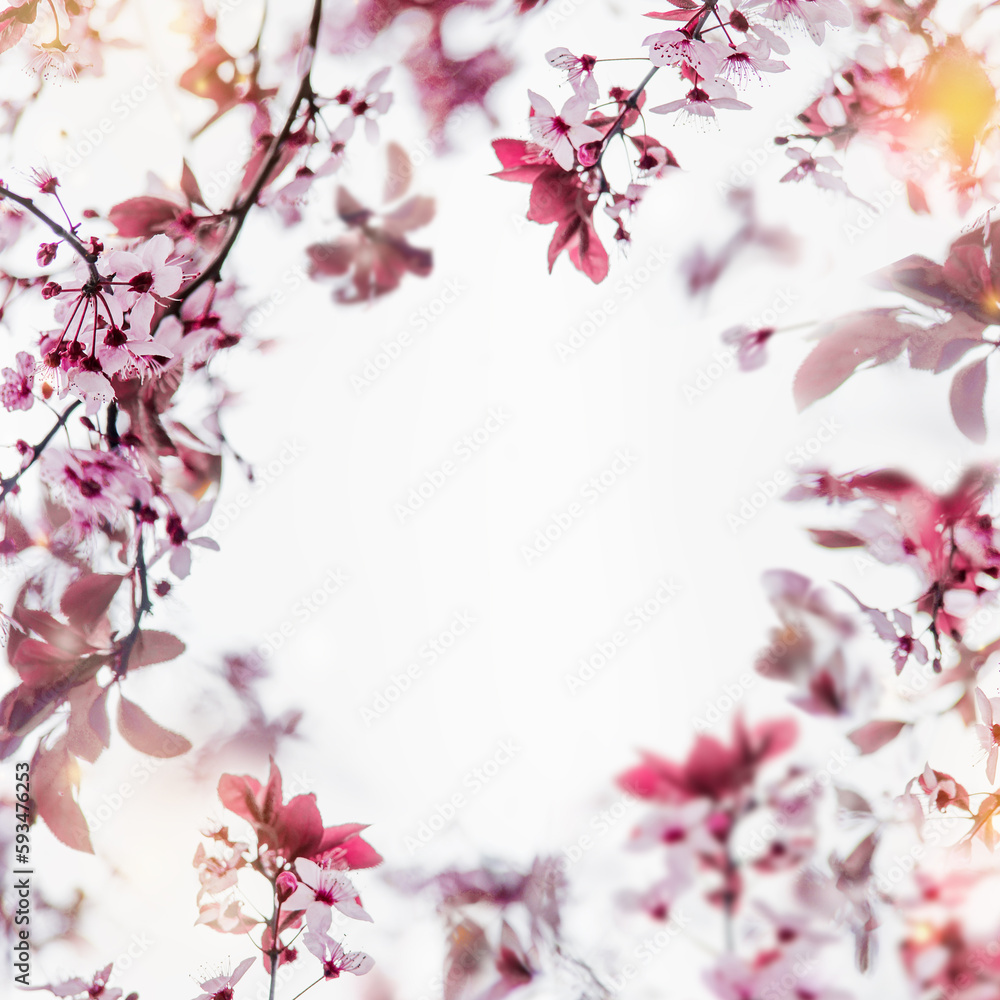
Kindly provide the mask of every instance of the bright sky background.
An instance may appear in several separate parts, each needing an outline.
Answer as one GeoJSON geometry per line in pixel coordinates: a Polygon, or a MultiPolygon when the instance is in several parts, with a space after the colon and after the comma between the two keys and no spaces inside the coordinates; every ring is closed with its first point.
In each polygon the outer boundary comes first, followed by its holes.
{"type": "MultiPolygon", "coordinates": [[[[559,102],[568,91],[542,55],[556,44],[602,56],[637,55],[648,23],[618,3],[554,1],[516,36],[522,66],[491,95],[497,127],[474,114],[452,131],[453,153],[436,160],[422,154],[420,121],[400,70],[393,71],[397,100],[382,129],[421,159],[412,190],[438,198],[438,218],[412,240],[435,251],[434,272],[370,307],[335,307],[328,286],[300,281],[305,242],[337,233],[329,187],[317,186],[306,226],[288,232],[261,212],[248,226],[229,270],[246,283],[248,304],[281,297],[256,328],[277,345],[265,355],[233,350],[216,368],[242,397],[224,419],[229,439],[260,471],[256,488],[227,463],[215,526],[222,553],[198,553],[192,576],[156,608],[154,627],[175,629],[189,645],[184,659],[130,679],[128,694],[162,722],[200,739],[227,722],[219,683],[205,678],[224,652],[260,647],[288,624],[265,690],[269,709],[304,708],[303,741],[286,743],[279,765],[316,794],[326,822],[369,821],[370,839],[394,868],[472,863],[485,854],[518,862],[574,844],[598,813],[621,799],[611,780],[645,747],[680,755],[690,742],[694,724],[748,666],[776,622],[758,584],[762,570],[779,565],[848,584],[872,604],[907,599],[914,582],[891,572],[861,575],[849,555],[818,551],[801,529],[828,516],[770,501],[738,531],[726,520],[757,490],[791,475],[795,447],[817,448],[820,428],[833,432],[814,460],[839,471],[899,464],[944,486],[977,451],[951,426],[945,381],[894,367],[855,378],[834,396],[797,415],[791,396],[791,376],[809,348],[802,329],[774,338],[767,367],[751,375],[714,367],[723,329],[780,307],[782,325],[824,320],[858,305],[887,302],[861,280],[872,269],[915,251],[938,257],[962,222],[943,207],[935,219],[916,219],[898,197],[861,239],[849,240],[861,203],[777,180],[792,164],[770,140],[782,118],[803,108],[832,55],[799,38],[787,74],[751,91],[752,113],[723,112],[718,128],[648,117],[648,130],[670,146],[685,169],[654,186],[636,219],[629,257],[613,253],[611,277],[597,288],[562,259],[548,276],[544,257],[551,229],[524,222],[528,187],[498,182],[490,138],[525,135],[528,86],[559,102]],[[716,188],[749,162],[764,223],[786,226],[802,240],[800,261],[789,267],[753,251],[741,257],[707,299],[686,298],[677,265],[694,243],[719,248],[739,222],[716,188]],[[363,716],[430,642],[462,616],[473,622],[378,719],[363,716]],[[621,630],[628,640],[594,678],[572,693],[566,678],[621,630]],[[455,820],[416,853],[408,840],[456,793],[465,793],[455,820]],[[351,381],[404,330],[411,341],[363,392],[351,381]],[[454,470],[417,511],[402,521],[395,509],[450,460],[454,470]],[[574,501],[581,509],[543,555],[525,558],[536,532],[564,520],[574,501]],[[517,751],[475,795],[468,775],[493,760],[505,742],[517,751]],[[302,603],[337,575],[347,579],[313,614],[302,603]],[[594,333],[567,359],[558,348],[596,318],[594,333]],[[478,433],[483,442],[474,453],[459,452],[463,438],[478,433]],[[585,496],[587,480],[604,473],[608,487],[585,496]],[[438,316],[420,332],[415,318],[424,307],[438,316]],[[677,595],[654,607],[663,580],[677,595]],[[654,601],[637,629],[633,608],[654,601]]],[[[125,782],[135,794],[95,832],[96,859],[72,854],[36,829],[39,881],[55,892],[82,883],[93,893],[89,948],[55,947],[33,967],[35,983],[94,971],[144,934],[151,944],[120,982],[146,998],[193,996],[198,963],[249,955],[245,942],[194,927],[198,830],[218,815],[213,786],[222,770],[265,772],[259,762],[225,760],[194,782],[183,759],[150,766],[119,741],[84,777],[82,804],[93,814],[125,782]]],[[[80,166],[59,177],[67,206],[104,208],[143,190],[147,170],[176,185],[184,136],[207,115],[200,103],[158,84],[125,116],[108,110],[155,68],[174,74],[186,65],[182,42],[164,28],[174,5],[144,3],[145,49],[109,53],[106,79],[53,88],[28,116],[5,158],[5,181],[62,159],[94,123],[111,113],[116,128],[80,166]]],[[[418,1000],[439,965],[440,934],[427,904],[404,903],[371,872],[356,879],[376,922],[351,934],[398,983],[401,1000],[418,1000]]],[[[608,873],[622,869],[618,848],[639,810],[630,811],[574,870],[588,889],[577,928],[599,962],[621,931],[608,873]]],[[[247,120],[238,112],[206,132],[188,157],[204,186],[243,140],[247,120]]],[[[361,200],[377,198],[385,163],[359,140],[339,178],[361,200]]],[[[874,199],[892,184],[878,151],[858,146],[844,175],[860,197],[874,199]]],[[[339,63],[326,74],[331,88],[361,81],[406,45],[401,25],[380,55],[339,63]]],[[[513,38],[509,21],[480,15],[456,27],[456,52],[468,39],[513,38]]],[[[221,15],[227,37],[244,40],[256,31],[260,5],[246,0],[221,15]]],[[[274,5],[271,56],[304,19],[306,4],[274,5]]],[[[757,717],[782,711],[782,694],[758,681],[745,697],[757,717]]],[[[634,85],[643,65],[599,66],[599,81],[634,85]]],[[[671,80],[655,80],[652,104],[676,97],[671,80]]],[[[833,731],[810,723],[818,761],[833,731]]],[[[904,777],[922,768],[927,748],[914,747],[904,777]]],[[[855,771],[859,787],[873,785],[864,763],[855,771]]],[[[19,346],[4,333],[5,358],[19,346]]]]}

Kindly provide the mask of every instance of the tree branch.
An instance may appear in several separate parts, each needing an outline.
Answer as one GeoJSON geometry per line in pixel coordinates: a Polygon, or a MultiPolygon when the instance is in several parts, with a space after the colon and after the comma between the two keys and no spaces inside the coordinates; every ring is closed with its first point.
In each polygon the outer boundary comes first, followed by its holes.
{"type": "Polygon", "coordinates": [[[250,211],[254,206],[281,154],[281,150],[295,123],[301,103],[312,94],[311,73],[318,38],[322,9],[322,0],[315,0],[310,25],[307,45],[312,51],[308,64],[281,131],[272,143],[267,157],[250,190],[244,198],[233,206],[228,213],[233,219],[232,228],[223,245],[207,268],[177,295],[172,306],[165,315],[175,314],[179,311],[181,304],[206,282],[220,280],[222,266],[235,245],[250,211]]]}
{"type": "Polygon", "coordinates": [[[56,235],[68,243],[87,265],[90,273],[91,280],[96,283],[100,282],[101,277],[96,268],[97,255],[88,251],[76,235],[61,225],[36,206],[33,199],[16,194],[0,184],[0,199],[8,198],[26,209],[40,220],[56,235]]]}
{"type": "Polygon", "coordinates": [[[58,431],[63,427],[74,410],[81,405],[81,400],[76,400],[68,406],[59,417],[56,423],[39,443],[32,450],[32,456],[29,462],[15,474],[10,477],[0,480],[0,502],[3,502],[24,473],[33,465],[58,431]]]}

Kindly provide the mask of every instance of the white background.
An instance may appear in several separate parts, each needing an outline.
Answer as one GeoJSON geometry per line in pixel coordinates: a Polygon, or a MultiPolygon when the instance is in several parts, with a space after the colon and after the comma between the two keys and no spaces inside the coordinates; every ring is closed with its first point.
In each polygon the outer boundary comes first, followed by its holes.
{"type": "MultiPolygon", "coordinates": [[[[975,451],[950,424],[945,381],[894,367],[854,378],[834,396],[797,415],[791,396],[791,377],[808,350],[807,329],[774,337],[765,369],[751,374],[715,367],[722,330],[792,300],[781,325],[828,319],[854,306],[887,302],[862,282],[866,272],[914,251],[939,257],[960,223],[941,194],[935,219],[915,219],[898,197],[858,240],[848,238],[862,203],[776,181],[792,164],[770,141],[778,121],[806,105],[833,52],[796,39],[789,73],[749,90],[753,113],[723,112],[718,128],[648,116],[648,130],[671,147],[684,168],[654,186],[640,209],[627,258],[612,250],[612,275],[597,288],[561,258],[550,277],[544,259],[551,229],[523,222],[529,187],[497,181],[490,138],[526,135],[527,86],[559,103],[569,91],[542,57],[555,44],[604,56],[637,54],[649,23],[622,7],[584,0],[566,16],[544,10],[520,26],[515,48],[524,65],[490,95],[498,127],[473,114],[451,132],[452,153],[430,159],[402,70],[393,69],[396,104],[381,126],[419,161],[412,191],[437,197],[438,217],[412,241],[434,249],[434,273],[369,306],[334,307],[329,286],[300,282],[304,242],[337,234],[330,187],[315,186],[307,225],[287,232],[262,213],[250,222],[229,269],[245,283],[247,305],[281,299],[254,316],[255,333],[277,342],[267,354],[234,349],[215,368],[242,396],[223,420],[230,441],[259,471],[253,487],[228,463],[218,509],[252,495],[236,518],[214,520],[222,553],[197,553],[193,574],[156,607],[153,625],[176,630],[189,646],[184,659],[130,679],[127,693],[160,721],[201,740],[236,721],[214,670],[224,652],[261,648],[288,621],[293,632],[270,657],[264,702],[273,713],[304,707],[303,740],[286,742],[278,759],[287,780],[302,774],[327,823],[368,821],[370,840],[394,869],[470,864],[487,854],[519,863],[577,842],[598,813],[621,799],[612,782],[642,748],[682,755],[694,724],[748,666],[776,621],[758,585],[761,571],[777,565],[844,582],[872,604],[915,598],[914,580],[887,572],[861,574],[848,554],[818,552],[801,529],[835,516],[770,501],[742,528],[727,519],[760,488],[794,472],[788,455],[835,427],[814,461],[839,471],[899,464],[944,487],[975,451]],[[721,247],[738,223],[717,187],[748,162],[765,224],[787,226],[801,241],[800,259],[791,267],[753,249],[741,255],[708,297],[688,298],[678,266],[694,244],[721,247]],[[375,721],[362,712],[459,612],[476,622],[375,721]],[[415,852],[411,838],[504,742],[518,751],[441,832],[415,852]],[[629,641],[591,681],[571,692],[566,678],[620,629],[629,641]],[[417,512],[401,520],[395,507],[449,457],[457,469],[417,512]],[[575,500],[584,510],[546,553],[528,561],[524,547],[575,500]],[[351,382],[402,330],[413,333],[409,346],[363,391],[351,382]],[[636,631],[622,623],[665,579],[679,594],[636,631]],[[630,468],[592,504],[580,492],[624,451],[630,468]],[[467,462],[453,449],[497,410],[504,422],[467,462]],[[349,579],[315,614],[303,615],[301,603],[335,570],[349,579]],[[609,316],[570,358],[558,350],[597,311],[609,316]],[[451,287],[462,291],[422,333],[413,319],[451,287]]],[[[133,796],[94,832],[95,858],[71,854],[37,829],[38,880],[57,895],[80,883],[92,894],[87,947],[56,946],[33,966],[34,983],[89,972],[126,950],[137,932],[152,943],[118,982],[146,997],[193,995],[198,963],[251,954],[248,943],[194,927],[198,831],[220,816],[213,786],[224,769],[266,775],[265,761],[227,758],[201,764],[195,776],[184,759],[148,766],[120,741],[84,777],[81,803],[93,817],[125,782],[133,796]]],[[[208,115],[202,104],[158,86],[77,169],[60,178],[67,206],[104,208],[143,189],[146,170],[175,186],[184,137],[208,115]]],[[[145,50],[111,53],[106,80],[53,88],[26,119],[11,148],[6,177],[55,161],[155,64],[176,72],[186,65],[183,43],[165,30],[170,5],[144,7],[145,50]]],[[[369,871],[356,878],[376,923],[353,932],[348,945],[369,950],[405,1000],[418,1000],[440,964],[441,935],[428,902],[406,903],[369,871]]],[[[591,959],[611,970],[618,850],[639,810],[634,807],[572,873],[587,890],[576,922],[591,959]]],[[[243,139],[248,118],[238,111],[206,133],[188,157],[203,182],[243,139]]],[[[323,70],[331,88],[361,81],[380,64],[397,64],[408,35],[400,24],[378,50],[323,70]]],[[[339,180],[363,200],[377,201],[384,161],[357,137],[339,180]]],[[[879,151],[858,145],[845,175],[857,195],[871,200],[892,184],[879,151]]],[[[484,14],[455,29],[455,45],[515,37],[508,21],[484,14]]],[[[259,10],[248,1],[222,13],[224,34],[236,43],[255,33],[259,10]]],[[[274,9],[273,56],[307,15],[300,3],[274,9]]],[[[783,711],[783,693],[758,681],[745,697],[756,718],[783,711]]],[[[599,82],[631,85],[643,75],[641,62],[598,67],[599,82]]],[[[837,729],[807,723],[818,760],[837,729]]],[[[927,748],[911,747],[901,780],[922,768],[927,748]]],[[[656,79],[651,104],[677,97],[675,82],[656,79]]],[[[692,962],[669,964],[674,981],[692,980],[692,962]]],[[[897,775],[874,782],[898,792],[897,775]]],[[[21,345],[4,333],[5,357],[21,345]]]]}

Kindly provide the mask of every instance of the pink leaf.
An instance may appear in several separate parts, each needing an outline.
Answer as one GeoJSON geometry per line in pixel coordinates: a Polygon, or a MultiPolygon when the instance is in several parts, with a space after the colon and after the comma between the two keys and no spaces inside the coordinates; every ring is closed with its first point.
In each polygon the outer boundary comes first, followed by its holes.
{"type": "Polygon", "coordinates": [[[123,577],[113,574],[90,574],[80,578],[66,588],[60,603],[61,609],[74,627],[82,631],[90,629],[105,614],[122,582],[123,577]]]}
{"type": "Polygon", "coordinates": [[[877,365],[893,359],[899,354],[914,328],[898,321],[895,310],[873,310],[866,312],[850,314],[835,321],[830,330],[807,357],[795,376],[794,395],[797,406],[800,410],[835,390],[853,374],[862,363],[870,361],[877,365]]]}
{"type": "Polygon", "coordinates": [[[109,219],[117,228],[119,235],[127,238],[148,237],[162,232],[177,218],[181,210],[179,206],[165,199],[149,196],[139,196],[127,200],[114,206],[109,213],[109,219]]]}
{"type": "Polygon", "coordinates": [[[848,737],[863,755],[873,753],[893,740],[907,724],[896,720],[874,720],[849,733],[848,737]]]}
{"type": "Polygon", "coordinates": [[[403,147],[394,142],[390,142],[387,149],[388,163],[388,174],[384,190],[383,200],[387,203],[403,196],[409,188],[413,172],[413,168],[409,157],[403,147]]]}
{"type": "Polygon", "coordinates": [[[191,203],[206,208],[208,207],[205,202],[198,183],[193,172],[185,158],[183,165],[180,186],[183,193],[191,203]]]}
{"type": "Polygon", "coordinates": [[[119,703],[117,720],[119,732],[135,749],[150,756],[161,758],[171,758],[184,753],[191,749],[191,743],[182,736],[164,728],[154,721],[137,705],[121,696],[119,703]]]}
{"type": "Polygon", "coordinates": [[[107,710],[107,703],[109,688],[104,688],[91,705],[88,714],[88,721],[92,730],[105,748],[110,746],[110,727],[107,710]]]}
{"type": "Polygon", "coordinates": [[[132,649],[128,663],[130,669],[169,661],[181,655],[185,649],[184,643],[172,634],[154,630],[142,630],[132,649]]]}
{"type": "Polygon", "coordinates": [[[953,380],[950,392],[950,403],[953,417],[957,428],[971,440],[979,444],[984,442],[987,434],[983,407],[987,378],[986,358],[974,362],[958,371],[953,380]]]}
{"type": "Polygon", "coordinates": [[[813,529],[807,529],[815,543],[821,546],[831,548],[841,548],[861,546],[865,544],[864,540],[851,532],[839,530],[813,529]]]}
{"type": "Polygon", "coordinates": [[[10,14],[18,8],[9,8],[0,14],[0,53],[8,50],[18,43],[23,37],[26,31],[27,24],[17,20],[10,14]]]}
{"type": "Polygon", "coordinates": [[[57,839],[73,849],[94,854],[90,840],[88,827],[82,812],[74,797],[74,791],[78,783],[78,766],[62,739],[48,751],[39,750],[31,767],[32,791],[38,813],[57,839]]]}

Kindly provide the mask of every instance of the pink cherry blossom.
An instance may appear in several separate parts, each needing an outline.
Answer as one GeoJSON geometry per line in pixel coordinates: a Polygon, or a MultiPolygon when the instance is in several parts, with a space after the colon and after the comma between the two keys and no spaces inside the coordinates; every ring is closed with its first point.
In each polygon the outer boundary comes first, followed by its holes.
{"type": "Polygon", "coordinates": [[[733,49],[724,52],[720,60],[718,75],[724,78],[737,80],[743,87],[754,77],[760,79],[760,73],[778,73],[786,71],[789,67],[783,61],[768,58],[770,49],[766,41],[749,38],[733,49]]]}
{"type": "Polygon", "coordinates": [[[820,44],[824,39],[826,22],[835,27],[846,27],[852,23],[852,16],[849,8],[839,0],[769,0],[761,0],[752,6],[768,6],[760,13],[766,18],[775,21],[795,20],[803,25],[815,43],[820,44]]]}
{"type": "Polygon", "coordinates": [[[58,984],[22,987],[26,990],[45,990],[58,997],[67,998],[86,998],[86,1000],[118,1000],[123,991],[119,988],[107,988],[107,983],[114,965],[110,964],[96,973],[90,982],[77,978],[71,979],[58,984]]]}
{"type": "Polygon", "coordinates": [[[371,144],[379,140],[379,128],[376,116],[384,114],[392,104],[393,98],[392,92],[381,90],[391,71],[391,67],[386,67],[374,73],[364,85],[357,89],[345,88],[336,95],[334,102],[348,107],[350,114],[334,131],[331,137],[335,143],[346,143],[353,135],[358,118],[365,122],[366,137],[371,144]]]}
{"type": "Polygon", "coordinates": [[[323,933],[319,933],[309,930],[302,937],[307,949],[321,961],[324,980],[337,979],[344,971],[356,975],[364,975],[374,967],[374,960],[364,952],[346,952],[340,944],[323,933]]]}
{"type": "Polygon", "coordinates": [[[651,113],[666,114],[681,110],[690,115],[707,118],[715,118],[715,108],[731,110],[749,110],[751,106],[736,99],[736,91],[732,84],[725,80],[717,78],[713,80],[706,80],[690,89],[685,98],[651,108],[651,113]]]}
{"type": "Polygon", "coordinates": [[[184,274],[183,269],[178,263],[166,263],[174,252],[173,242],[165,234],[157,234],[138,248],[138,252],[112,251],[107,256],[107,264],[115,275],[115,297],[123,309],[130,309],[130,319],[134,339],[148,339],[152,317],[158,303],[162,304],[180,288],[184,274]]]}
{"type": "Polygon", "coordinates": [[[33,386],[36,363],[32,355],[26,352],[17,352],[15,360],[16,368],[4,368],[1,373],[5,379],[4,384],[0,389],[0,401],[8,411],[31,409],[34,402],[33,386]]]}
{"type": "Polygon", "coordinates": [[[203,991],[193,1000],[233,1000],[234,994],[234,987],[249,969],[256,959],[252,957],[242,961],[230,974],[223,974],[204,981],[200,984],[203,991]]]}
{"type": "Polygon", "coordinates": [[[827,156],[816,157],[800,147],[790,147],[785,150],[787,156],[798,164],[781,177],[780,182],[800,181],[810,176],[819,187],[850,193],[845,181],[834,175],[843,169],[841,165],[835,158],[827,156]]]}
{"type": "Polygon", "coordinates": [[[538,144],[551,151],[554,158],[562,169],[568,171],[573,169],[576,149],[585,143],[600,140],[603,136],[598,130],[583,123],[588,113],[588,102],[578,96],[567,100],[558,114],[546,99],[529,90],[533,114],[530,120],[531,135],[538,144]]]}
{"type": "Polygon", "coordinates": [[[998,758],[1000,751],[1000,698],[990,698],[978,686],[975,690],[975,700],[983,724],[976,724],[974,728],[981,747],[986,756],[986,777],[991,784],[995,782],[998,758]]]}
{"type": "Polygon", "coordinates": [[[371,917],[360,905],[357,892],[350,880],[341,871],[321,867],[313,861],[305,858],[298,858],[295,863],[299,884],[285,904],[287,910],[305,910],[307,923],[312,931],[324,932],[329,929],[332,919],[331,908],[335,907],[346,915],[359,920],[372,921],[371,917]]]}
{"type": "Polygon", "coordinates": [[[152,565],[166,553],[170,552],[169,564],[172,573],[180,579],[186,578],[190,572],[192,555],[190,546],[193,545],[219,552],[219,545],[215,540],[204,536],[193,538],[193,533],[206,524],[211,516],[215,501],[194,502],[188,495],[179,492],[172,500],[175,509],[170,512],[166,519],[166,538],[159,543],[155,552],[148,564],[152,565]]]}
{"type": "Polygon", "coordinates": [[[685,32],[674,30],[669,30],[647,36],[641,43],[649,48],[649,60],[655,67],[689,65],[702,77],[710,79],[718,74],[720,61],[718,53],[711,43],[693,38],[685,32]]]}
{"type": "Polygon", "coordinates": [[[763,366],[766,360],[766,345],[775,332],[774,328],[760,328],[754,329],[742,324],[728,329],[721,334],[722,342],[735,346],[737,359],[740,369],[744,371],[750,371],[755,370],[763,366]]]}
{"type": "Polygon", "coordinates": [[[593,74],[596,58],[590,55],[575,56],[565,47],[550,49],[544,56],[549,64],[566,72],[568,80],[577,96],[587,101],[589,105],[597,102],[600,94],[599,88],[593,74]]]}

